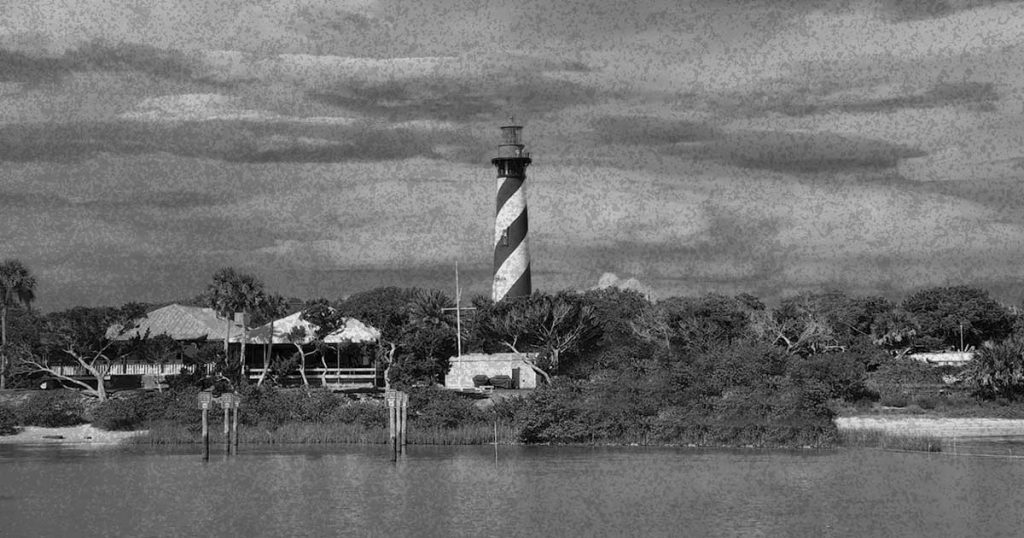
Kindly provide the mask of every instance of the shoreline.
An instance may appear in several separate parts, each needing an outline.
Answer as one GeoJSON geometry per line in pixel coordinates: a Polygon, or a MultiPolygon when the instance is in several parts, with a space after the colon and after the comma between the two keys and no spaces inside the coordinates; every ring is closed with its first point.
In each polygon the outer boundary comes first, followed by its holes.
{"type": "MultiPolygon", "coordinates": [[[[960,438],[1024,436],[1024,419],[915,417],[909,416],[847,416],[833,419],[839,432],[878,431],[897,436],[929,436],[949,439],[960,438]]],[[[88,423],[74,426],[49,428],[32,426],[26,426],[18,434],[0,436],[0,445],[14,444],[23,445],[43,445],[99,447],[125,446],[134,438],[148,434],[148,430],[128,431],[104,431],[88,423]]]]}
{"type": "Polygon", "coordinates": [[[907,436],[931,436],[951,439],[967,437],[989,437],[1024,436],[1024,419],[981,418],[965,417],[948,418],[936,417],[890,416],[849,416],[847,417],[837,417],[834,421],[840,432],[849,431],[875,430],[894,435],[907,436]]]}
{"type": "Polygon", "coordinates": [[[108,431],[97,428],[90,424],[81,424],[81,425],[62,427],[48,427],[26,426],[17,434],[0,436],[0,445],[10,444],[29,445],[92,446],[120,446],[126,444],[131,438],[146,434],[148,430],[130,431],[108,431]]]}

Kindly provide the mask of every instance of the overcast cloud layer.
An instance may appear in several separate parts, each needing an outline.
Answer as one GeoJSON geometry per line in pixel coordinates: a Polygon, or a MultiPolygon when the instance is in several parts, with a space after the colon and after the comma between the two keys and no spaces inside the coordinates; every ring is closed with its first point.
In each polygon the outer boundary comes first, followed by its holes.
{"type": "Polygon", "coordinates": [[[769,298],[826,287],[896,296],[921,286],[962,283],[986,287],[1008,302],[1020,303],[1024,248],[1024,3],[995,0],[785,0],[506,1],[426,0],[421,2],[308,0],[289,2],[170,0],[0,0],[0,258],[22,258],[39,277],[38,305],[45,308],[183,298],[199,293],[216,267],[233,266],[253,272],[284,295],[335,298],[380,285],[450,286],[456,260],[471,293],[489,290],[497,127],[515,114],[534,157],[527,183],[535,286],[547,290],[591,288],[606,271],[642,282],[657,296],[748,291],[769,298]]]}

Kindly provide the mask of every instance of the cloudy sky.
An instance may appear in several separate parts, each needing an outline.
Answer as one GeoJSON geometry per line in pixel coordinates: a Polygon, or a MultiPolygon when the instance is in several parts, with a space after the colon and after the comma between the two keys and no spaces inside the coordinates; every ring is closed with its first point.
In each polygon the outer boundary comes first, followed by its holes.
{"type": "Polygon", "coordinates": [[[993,0],[594,0],[420,0],[0,0],[0,258],[19,257],[38,275],[40,308],[185,298],[201,291],[215,269],[229,265],[254,273],[284,295],[334,298],[381,285],[452,286],[452,265],[458,260],[469,293],[489,290],[495,174],[490,164],[502,122],[515,115],[534,159],[527,182],[534,286],[548,290],[591,287],[607,272],[644,282],[656,296],[747,291],[768,298],[822,288],[897,295],[921,286],[965,283],[985,287],[1010,303],[1024,296],[1024,3],[993,0]]]}

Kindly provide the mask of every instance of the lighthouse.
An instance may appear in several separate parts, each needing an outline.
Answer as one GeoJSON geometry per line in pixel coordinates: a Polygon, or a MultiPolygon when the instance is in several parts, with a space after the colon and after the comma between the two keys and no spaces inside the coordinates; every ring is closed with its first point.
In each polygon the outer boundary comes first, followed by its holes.
{"type": "Polygon", "coordinates": [[[529,153],[525,151],[521,139],[522,125],[501,126],[502,140],[498,147],[498,156],[491,161],[497,170],[496,214],[494,232],[494,269],[492,299],[496,302],[506,298],[529,296],[531,292],[530,260],[527,240],[528,222],[525,182],[527,165],[531,164],[529,153]]]}

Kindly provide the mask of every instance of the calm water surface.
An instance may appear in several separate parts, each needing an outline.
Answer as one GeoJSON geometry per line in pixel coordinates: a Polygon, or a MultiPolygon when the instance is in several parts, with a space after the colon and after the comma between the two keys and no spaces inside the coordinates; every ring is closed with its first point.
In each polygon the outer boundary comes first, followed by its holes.
{"type": "Polygon", "coordinates": [[[403,460],[392,464],[383,447],[245,448],[235,457],[214,455],[204,464],[194,450],[36,448],[0,446],[0,536],[651,536],[1024,536],[1024,459],[856,450],[822,451],[704,451],[695,449],[500,447],[496,460],[493,447],[411,448],[403,460]]]}

